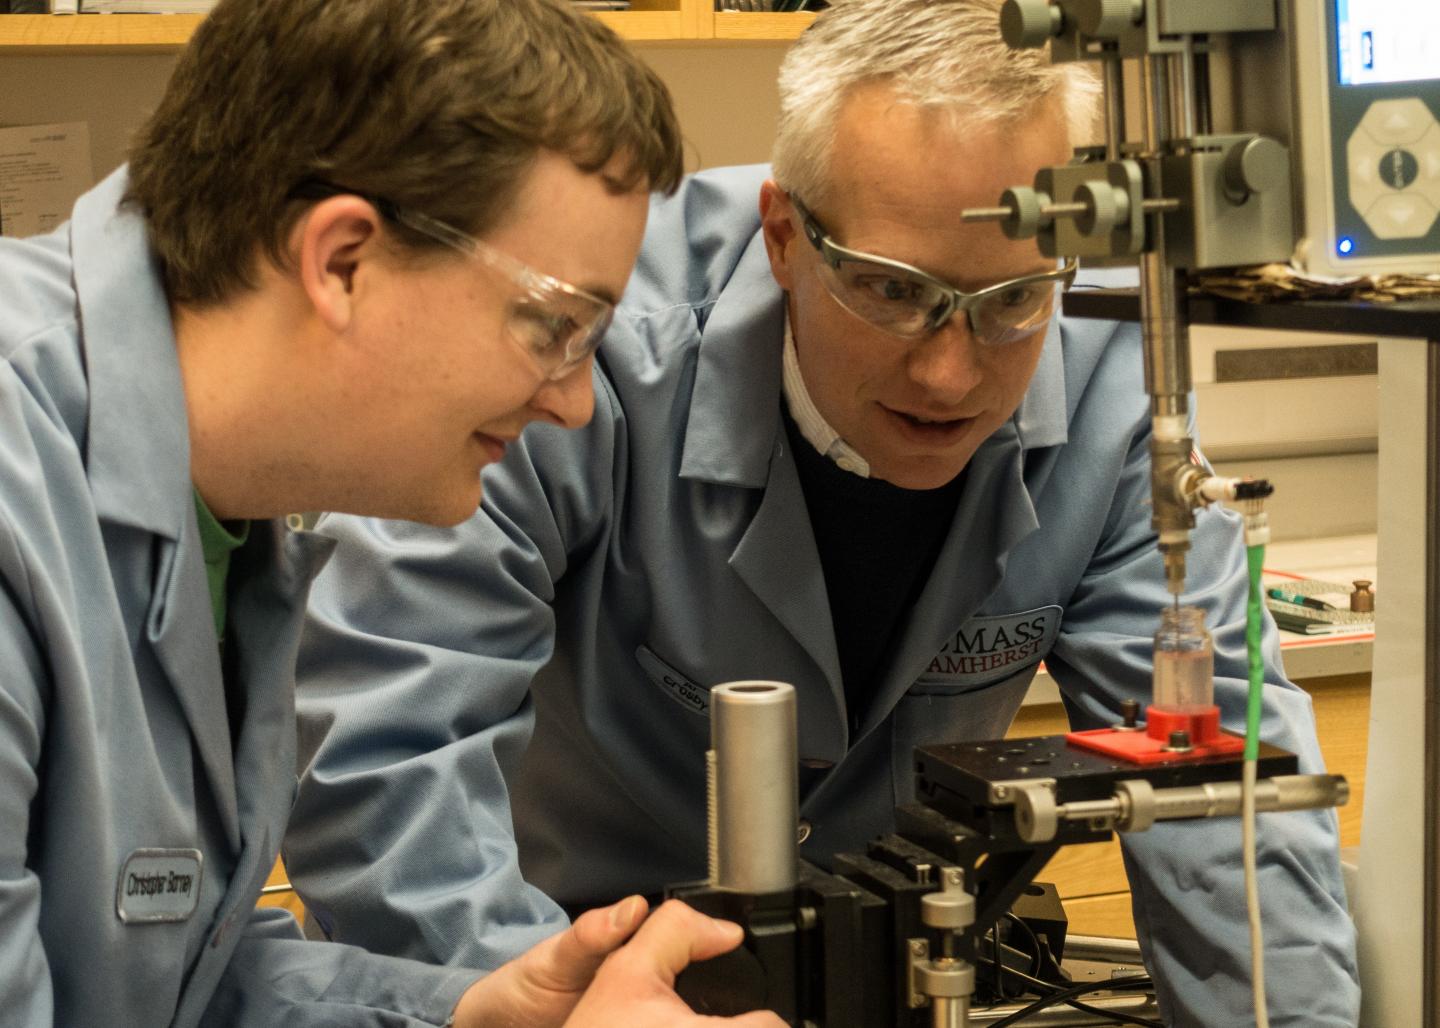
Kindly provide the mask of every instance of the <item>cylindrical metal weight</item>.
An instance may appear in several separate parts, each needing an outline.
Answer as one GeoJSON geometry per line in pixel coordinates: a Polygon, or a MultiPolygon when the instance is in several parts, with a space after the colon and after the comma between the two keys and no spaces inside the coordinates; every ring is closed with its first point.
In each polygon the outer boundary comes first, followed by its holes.
{"type": "Polygon", "coordinates": [[[717,888],[749,893],[766,893],[794,888],[798,878],[798,771],[795,690],[787,683],[763,681],[741,681],[716,686],[710,694],[712,763],[711,774],[711,884],[717,888]]]}

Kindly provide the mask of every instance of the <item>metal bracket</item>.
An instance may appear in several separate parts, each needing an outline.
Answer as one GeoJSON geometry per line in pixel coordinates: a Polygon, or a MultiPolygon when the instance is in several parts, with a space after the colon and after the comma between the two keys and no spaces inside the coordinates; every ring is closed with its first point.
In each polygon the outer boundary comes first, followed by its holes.
{"type": "Polygon", "coordinates": [[[1029,779],[1013,779],[994,781],[990,782],[988,788],[988,799],[991,804],[997,806],[1011,806],[1015,804],[1019,789],[1037,786],[1046,786],[1053,790],[1056,785],[1056,779],[1052,777],[1029,779]]]}
{"type": "Polygon", "coordinates": [[[919,968],[929,964],[929,941],[922,937],[909,939],[907,944],[909,956],[907,980],[908,984],[908,1006],[912,1009],[921,1009],[929,1004],[929,997],[920,988],[919,968]]]}

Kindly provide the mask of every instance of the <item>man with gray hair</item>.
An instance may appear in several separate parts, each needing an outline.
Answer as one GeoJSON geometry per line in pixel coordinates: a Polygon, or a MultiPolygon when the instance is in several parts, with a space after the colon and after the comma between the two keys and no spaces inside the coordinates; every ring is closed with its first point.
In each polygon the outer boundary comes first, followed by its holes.
{"type": "MultiPolygon", "coordinates": [[[[1002,736],[1043,658],[1078,728],[1116,722],[1122,701],[1148,698],[1156,614],[1169,600],[1148,520],[1148,409],[1137,329],[1056,316],[1057,292],[1078,273],[959,215],[1084,143],[1098,90],[1084,71],[1006,49],[996,30],[998,0],[845,0],[820,16],[784,61],[775,166],[703,172],[653,207],[638,266],[596,363],[597,416],[573,434],[535,425],[489,473],[482,510],[452,532],[346,517],[322,522],[338,549],[316,585],[301,665],[302,746],[314,755],[301,787],[287,849],[289,870],[323,928],[335,938],[409,956],[487,964],[519,951],[589,904],[704,876],[708,688],[738,678],[784,679],[797,688],[803,857],[821,863],[892,828],[894,805],[911,800],[915,745],[1002,736]],[[473,926],[489,921],[511,926],[482,945],[473,926]]],[[[1137,923],[1167,1021],[1185,1025],[1247,1024],[1251,1006],[1237,823],[1158,827],[1125,843],[1137,923]]],[[[1274,1024],[1353,1025],[1358,1002],[1351,928],[1344,908],[1331,813],[1267,815],[1260,850],[1274,1024]]],[[[1207,510],[1194,530],[1190,584],[1216,639],[1217,699],[1232,727],[1243,719],[1245,571],[1238,518],[1207,510]]],[[[1320,769],[1309,699],[1284,679],[1269,625],[1265,736],[1320,769]]]]}

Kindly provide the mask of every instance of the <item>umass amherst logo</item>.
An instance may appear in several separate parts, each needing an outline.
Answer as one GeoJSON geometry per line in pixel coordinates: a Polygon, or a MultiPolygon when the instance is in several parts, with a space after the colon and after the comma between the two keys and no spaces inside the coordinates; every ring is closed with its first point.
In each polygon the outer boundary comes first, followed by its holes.
{"type": "Polygon", "coordinates": [[[922,676],[927,679],[943,678],[957,684],[977,684],[1001,678],[1039,661],[1054,643],[1058,635],[1062,611],[1059,606],[1048,606],[1025,612],[972,618],[957,630],[931,662],[922,676]]]}

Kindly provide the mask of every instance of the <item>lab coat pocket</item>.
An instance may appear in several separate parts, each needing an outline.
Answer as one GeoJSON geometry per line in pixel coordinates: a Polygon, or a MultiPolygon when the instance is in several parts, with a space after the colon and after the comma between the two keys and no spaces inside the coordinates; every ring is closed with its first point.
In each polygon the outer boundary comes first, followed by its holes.
{"type": "Polygon", "coordinates": [[[709,688],[695,682],[662,660],[648,646],[640,645],[635,650],[637,660],[651,681],[672,700],[693,714],[709,719],[709,688]]]}
{"type": "Polygon", "coordinates": [[[999,737],[1004,733],[1020,706],[1039,664],[1038,660],[1023,669],[996,682],[978,687],[964,687],[948,681],[920,679],[903,695],[892,716],[892,755],[895,798],[897,804],[914,802],[914,749],[918,746],[999,737]]]}

